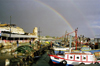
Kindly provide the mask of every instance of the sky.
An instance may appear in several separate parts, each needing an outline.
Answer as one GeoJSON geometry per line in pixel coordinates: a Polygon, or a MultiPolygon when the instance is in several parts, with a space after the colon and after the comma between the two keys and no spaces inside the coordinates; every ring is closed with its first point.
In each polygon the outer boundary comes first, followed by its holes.
{"type": "MultiPolygon", "coordinates": [[[[39,34],[42,36],[57,36],[59,37],[64,35],[66,31],[69,33],[75,31],[76,28],[78,28],[78,32],[77,34],[78,36],[83,35],[86,37],[95,38],[100,36],[100,4],[100,0],[0,0],[0,22],[3,23],[10,23],[10,16],[12,16],[11,19],[11,23],[16,25],[24,29],[25,32],[32,33],[35,26],[36,27],[40,28],[41,33],[39,34]]],[[[74,33],[70,34],[73,35],[74,35],[74,33]]]]}

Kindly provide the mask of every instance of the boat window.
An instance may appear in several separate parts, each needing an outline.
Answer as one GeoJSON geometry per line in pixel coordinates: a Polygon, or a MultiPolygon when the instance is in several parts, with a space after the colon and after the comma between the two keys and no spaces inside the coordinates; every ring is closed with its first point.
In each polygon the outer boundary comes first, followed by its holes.
{"type": "Polygon", "coordinates": [[[83,57],[83,59],[86,59],[86,57],[83,57]]]}
{"type": "Polygon", "coordinates": [[[72,56],[70,56],[70,59],[72,59],[72,56]]]}
{"type": "Polygon", "coordinates": [[[76,58],[79,59],[79,57],[76,58]]]}

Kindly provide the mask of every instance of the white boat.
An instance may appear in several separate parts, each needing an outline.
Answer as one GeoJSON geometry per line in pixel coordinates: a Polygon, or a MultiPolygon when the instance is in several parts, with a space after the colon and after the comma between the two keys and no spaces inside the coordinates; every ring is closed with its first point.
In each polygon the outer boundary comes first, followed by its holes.
{"type": "MultiPolygon", "coordinates": [[[[71,42],[73,41],[71,40],[71,36],[70,36],[70,44],[68,49],[69,51],[68,52],[61,53],[62,50],[67,50],[66,48],[62,48],[62,49],[61,48],[58,48],[59,52],[58,54],[57,53],[56,54],[54,53],[55,52],[55,48],[53,48],[53,52],[50,50],[50,54],[48,54],[53,63],[57,63],[57,64],[64,64],[64,65],[79,65],[80,64],[80,65],[83,64],[84,66],[85,64],[91,64],[92,63],[92,64],[99,64],[100,63],[100,60],[97,59],[99,53],[99,57],[100,57],[100,52],[94,53],[92,54],[92,51],[91,52],[89,52],[92,49],[88,47],[81,48],[82,51],[77,51],[76,52],[72,50],[72,48],[71,48],[71,42]],[[86,48],[88,48],[90,50],[86,51],[87,49],[86,48]],[[83,52],[83,51],[85,51],[83,52]],[[61,49],[61,50],[60,49],[61,49]],[[97,55],[97,56],[96,55],[97,55]]],[[[75,30],[75,36],[77,38],[77,30],[75,30]]],[[[76,42],[76,48],[77,48],[77,42],[76,42]]],[[[93,52],[95,52],[94,50],[93,52]]],[[[57,48],[56,48],[57,51],[57,48]]]]}
{"type": "Polygon", "coordinates": [[[68,65],[77,65],[81,64],[79,65],[83,64],[83,65],[87,64],[91,64],[91,63],[95,64],[99,64],[100,62],[100,60],[97,60],[97,59],[94,54],[91,54],[91,52],[76,52],[78,53],[73,52],[69,53],[71,52],[65,52],[64,54],[60,54],[56,55],[49,54],[50,58],[52,61],[54,63],[68,65]]]}

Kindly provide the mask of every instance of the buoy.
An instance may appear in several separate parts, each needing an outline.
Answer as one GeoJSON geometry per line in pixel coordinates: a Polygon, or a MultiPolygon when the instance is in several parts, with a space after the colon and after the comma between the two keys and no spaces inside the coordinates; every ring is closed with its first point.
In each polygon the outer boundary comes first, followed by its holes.
{"type": "Polygon", "coordinates": [[[82,63],[79,64],[79,66],[84,65],[86,64],[82,62],[82,63]]]}
{"type": "Polygon", "coordinates": [[[99,64],[99,62],[95,62],[95,64],[99,64]]]}

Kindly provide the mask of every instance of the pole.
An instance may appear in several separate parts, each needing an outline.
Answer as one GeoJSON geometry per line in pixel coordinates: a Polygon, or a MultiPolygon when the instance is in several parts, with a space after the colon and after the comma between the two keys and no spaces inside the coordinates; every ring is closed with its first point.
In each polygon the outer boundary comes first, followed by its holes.
{"type": "Polygon", "coordinates": [[[64,41],[64,45],[66,45],[66,40],[67,30],[65,33],[64,41]]]}
{"type": "Polygon", "coordinates": [[[72,40],[72,36],[70,34],[70,44],[69,46],[70,50],[70,54],[71,52],[71,46],[72,40]]]}
{"type": "Polygon", "coordinates": [[[76,40],[75,39],[76,43],[76,51],[77,49],[77,32],[78,28],[76,29],[75,30],[75,38],[76,40]]]}
{"type": "Polygon", "coordinates": [[[13,16],[10,16],[10,44],[11,42],[11,17],[13,16]]]}

